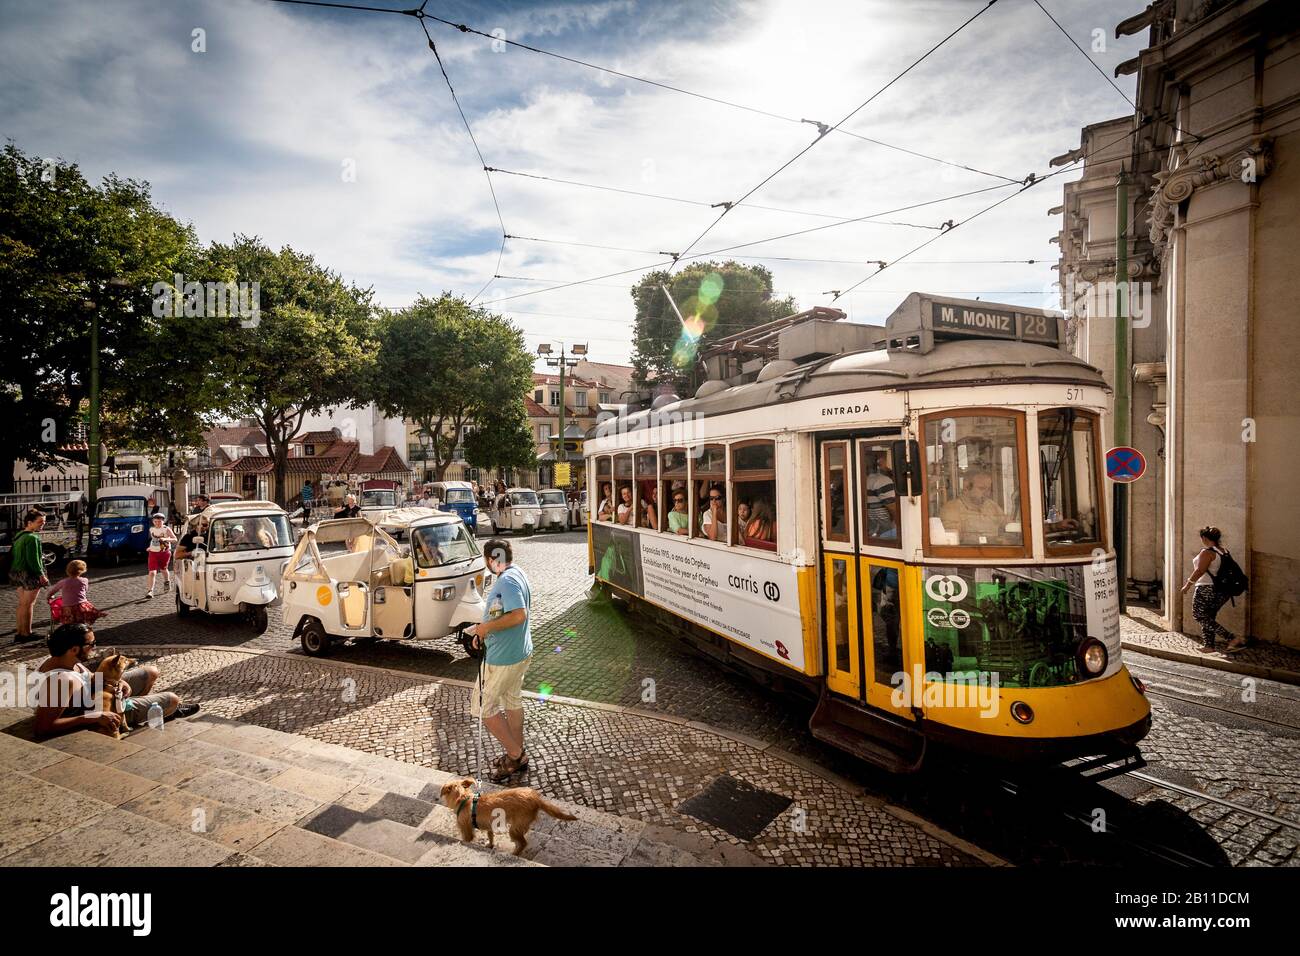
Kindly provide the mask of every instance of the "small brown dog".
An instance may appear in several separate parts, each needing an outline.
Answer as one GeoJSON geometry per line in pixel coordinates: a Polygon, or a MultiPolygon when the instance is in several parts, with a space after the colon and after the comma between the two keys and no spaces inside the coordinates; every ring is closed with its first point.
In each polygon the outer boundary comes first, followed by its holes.
{"type": "Polygon", "coordinates": [[[121,735],[121,726],[125,726],[125,715],[120,687],[124,672],[139,662],[119,653],[112,653],[104,658],[97,667],[97,674],[102,675],[103,683],[100,693],[100,708],[105,712],[115,713],[123,718],[123,724],[117,728],[109,730],[94,728],[100,732],[120,740],[121,735]]]}
{"type": "Polygon", "coordinates": [[[496,793],[486,793],[479,796],[476,805],[473,793],[475,782],[471,777],[446,783],[441,789],[441,798],[444,804],[453,810],[464,842],[473,842],[475,828],[488,832],[489,846],[494,846],[494,825],[502,821],[515,845],[515,855],[521,855],[527,844],[526,835],[541,810],[555,818],[568,821],[578,819],[543,798],[535,789],[523,787],[507,789],[496,793]]]}

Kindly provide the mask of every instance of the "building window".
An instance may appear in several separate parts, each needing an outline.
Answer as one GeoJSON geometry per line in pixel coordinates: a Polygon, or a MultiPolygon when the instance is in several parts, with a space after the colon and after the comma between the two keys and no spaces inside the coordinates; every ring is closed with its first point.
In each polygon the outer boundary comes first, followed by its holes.
{"type": "Polygon", "coordinates": [[[579,409],[586,409],[588,397],[586,391],[576,391],[574,397],[575,407],[579,409]]]}
{"type": "Polygon", "coordinates": [[[923,535],[926,552],[999,556],[1027,555],[1029,551],[1022,518],[1027,508],[1025,483],[1021,473],[1024,461],[1024,413],[992,410],[986,412],[940,413],[923,417],[926,470],[923,535]]]}
{"type": "Polygon", "coordinates": [[[544,397],[544,389],[539,388],[534,391],[534,401],[539,405],[543,403],[544,397]]]}
{"type": "Polygon", "coordinates": [[[607,391],[602,391],[598,393],[598,400],[600,404],[608,404],[611,400],[611,394],[607,391]]]}
{"type": "Polygon", "coordinates": [[[540,424],[538,427],[539,442],[544,444],[549,442],[550,437],[552,430],[552,426],[549,424],[540,424]]]}
{"type": "Polygon", "coordinates": [[[550,399],[549,403],[551,407],[558,407],[560,403],[560,393],[558,389],[551,389],[549,395],[550,399]]]}

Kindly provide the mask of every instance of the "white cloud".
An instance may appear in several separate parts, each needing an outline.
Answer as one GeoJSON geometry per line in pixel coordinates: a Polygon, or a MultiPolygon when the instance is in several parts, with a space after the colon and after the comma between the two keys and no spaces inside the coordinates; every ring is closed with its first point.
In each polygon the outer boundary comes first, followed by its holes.
{"type": "MultiPolygon", "coordinates": [[[[33,1],[13,8],[1,45],[3,134],[29,152],[75,159],[93,177],[112,171],[153,182],[156,198],[210,241],[240,231],[304,249],[393,305],[447,288],[473,295],[496,267],[499,229],[485,178],[418,25],[406,16],[328,13],[249,0],[163,5],[145,0],[107,5],[33,1]],[[207,29],[207,54],[190,53],[192,27],[207,29]],[[357,182],[341,179],[343,161],[355,160],[357,182]]],[[[709,7],[617,1],[446,13],[446,18],[675,85],[794,118],[836,122],[982,4],[969,2],[751,2],[709,7]]],[[[711,202],[736,199],[815,137],[814,127],[746,113],[513,48],[494,53],[489,40],[429,25],[489,165],[711,202]]],[[[1079,127],[1129,110],[1035,6],[1003,1],[845,124],[864,135],[1019,179],[1077,143],[1079,127]]],[[[1046,217],[1067,175],[1030,191],[918,253],[915,259],[1040,259],[1038,266],[899,264],[841,303],[859,320],[882,319],[909,288],[994,294],[1044,288],[1053,277],[1055,219],[1046,217]]],[[[751,199],[755,204],[861,216],[998,182],[833,133],[751,199]]],[[[493,180],[511,234],[678,252],[717,216],[716,210],[498,175],[493,180]]],[[[870,273],[869,259],[892,260],[933,233],[875,223],[831,228],[737,253],[862,260],[862,265],[771,261],[777,286],[811,307],[870,273]]],[[[501,303],[533,337],[589,338],[596,356],[619,361],[628,355],[633,275],[501,303]]],[[[511,241],[500,273],[568,281],[654,262],[657,255],[511,241]]],[[[699,252],[822,224],[824,220],[738,206],[698,245],[699,252]]],[[[1114,0],[1077,13],[1058,1],[1047,5],[1087,50],[1092,28],[1112,30],[1132,5],[1114,0]]],[[[963,219],[1005,193],[999,192],[887,217],[926,224],[963,219]]],[[[1141,37],[1110,40],[1100,65],[1107,70],[1142,47],[1141,37]]],[[[485,300],[547,287],[542,283],[497,279],[485,300]]]]}

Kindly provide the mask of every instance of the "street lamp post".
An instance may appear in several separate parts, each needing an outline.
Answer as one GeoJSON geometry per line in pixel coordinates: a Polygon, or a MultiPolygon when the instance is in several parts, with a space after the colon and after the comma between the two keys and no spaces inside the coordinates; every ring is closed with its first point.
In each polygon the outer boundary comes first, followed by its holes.
{"type": "Polygon", "coordinates": [[[564,386],[566,369],[577,365],[587,353],[587,345],[573,345],[566,354],[565,343],[559,342],[559,357],[552,357],[552,348],[550,344],[542,344],[538,346],[538,354],[547,357],[545,360],[548,367],[559,367],[559,438],[556,448],[556,464],[567,461],[567,454],[565,446],[565,391],[564,386]]]}

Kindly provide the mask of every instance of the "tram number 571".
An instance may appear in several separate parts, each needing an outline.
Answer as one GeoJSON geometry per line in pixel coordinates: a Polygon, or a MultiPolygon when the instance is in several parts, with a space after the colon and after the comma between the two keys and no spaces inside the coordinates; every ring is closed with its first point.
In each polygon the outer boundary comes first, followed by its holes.
{"type": "Polygon", "coordinates": [[[1077,401],[1081,401],[1083,397],[1083,393],[1081,388],[1071,387],[1067,389],[1066,400],[1072,402],[1077,401]]]}

